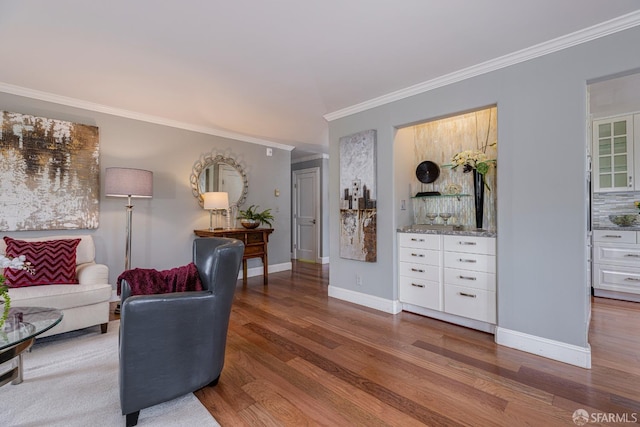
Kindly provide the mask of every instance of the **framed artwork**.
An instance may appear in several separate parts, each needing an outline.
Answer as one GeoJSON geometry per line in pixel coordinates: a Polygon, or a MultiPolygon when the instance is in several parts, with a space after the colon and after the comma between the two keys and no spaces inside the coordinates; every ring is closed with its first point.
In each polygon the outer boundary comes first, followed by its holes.
{"type": "Polygon", "coordinates": [[[76,229],[92,229],[98,227],[99,211],[99,136],[98,127],[4,111],[0,111],[3,120],[0,129],[0,231],[76,229]]]}
{"type": "Polygon", "coordinates": [[[342,258],[371,262],[377,262],[377,236],[376,163],[376,130],[368,130],[340,138],[340,246],[339,251],[342,258]]]}

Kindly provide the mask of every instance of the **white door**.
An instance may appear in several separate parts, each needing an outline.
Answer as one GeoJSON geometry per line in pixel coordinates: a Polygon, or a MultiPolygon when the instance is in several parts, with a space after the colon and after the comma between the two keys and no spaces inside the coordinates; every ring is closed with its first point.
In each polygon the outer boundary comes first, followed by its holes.
{"type": "Polygon", "coordinates": [[[238,171],[234,168],[228,165],[223,164],[219,164],[219,176],[218,181],[219,183],[217,191],[226,192],[229,194],[229,203],[234,204],[242,192],[242,188],[243,184],[242,180],[238,179],[238,171]]]}
{"type": "Polygon", "coordinates": [[[294,191],[294,242],[293,255],[294,259],[316,262],[318,258],[319,226],[319,198],[320,194],[319,187],[319,167],[293,171],[294,191]]]}

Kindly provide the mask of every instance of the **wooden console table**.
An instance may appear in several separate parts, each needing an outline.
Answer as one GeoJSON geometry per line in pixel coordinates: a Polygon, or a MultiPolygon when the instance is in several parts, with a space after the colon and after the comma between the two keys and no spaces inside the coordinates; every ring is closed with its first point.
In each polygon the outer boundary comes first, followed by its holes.
{"type": "Polygon", "coordinates": [[[243,282],[247,284],[247,259],[252,258],[261,258],[263,265],[263,281],[264,285],[268,285],[268,241],[269,235],[275,230],[268,228],[257,228],[253,229],[238,228],[234,229],[202,230],[193,230],[198,237],[225,237],[237,239],[243,242],[245,246],[243,257],[243,282]]]}

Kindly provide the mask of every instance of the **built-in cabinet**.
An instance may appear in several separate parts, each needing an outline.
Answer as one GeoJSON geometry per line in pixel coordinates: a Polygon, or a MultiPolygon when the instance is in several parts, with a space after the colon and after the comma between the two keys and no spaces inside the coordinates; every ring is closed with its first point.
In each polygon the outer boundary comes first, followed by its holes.
{"type": "Polygon", "coordinates": [[[625,191],[640,191],[640,114],[633,114],[592,121],[592,153],[594,177],[593,177],[594,192],[625,191]]]}
{"type": "Polygon", "coordinates": [[[593,282],[594,295],[599,296],[640,301],[640,231],[612,230],[593,230],[594,251],[593,282]]]}
{"type": "Polygon", "coordinates": [[[496,323],[496,273],[495,238],[450,235],[444,235],[444,311],[448,313],[466,317],[494,324],[496,323]]]}
{"type": "Polygon", "coordinates": [[[398,267],[399,299],[405,310],[412,311],[484,330],[492,330],[485,325],[496,325],[496,246],[494,237],[409,233],[399,232],[398,237],[398,267]],[[437,314],[444,313],[444,317],[437,314]]]}

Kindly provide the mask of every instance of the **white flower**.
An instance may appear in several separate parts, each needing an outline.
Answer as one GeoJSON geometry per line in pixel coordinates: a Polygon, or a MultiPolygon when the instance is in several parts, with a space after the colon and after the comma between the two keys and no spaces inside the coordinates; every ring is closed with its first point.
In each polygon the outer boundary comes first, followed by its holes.
{"type": "Polygon", "coordinates": [[[13,258],[9,258],[3,255],[0,255],[0,268],[8,268],[22,270],[28,270],[31,263],[26,262],[26,257],[23,255],[13,258]]]}

